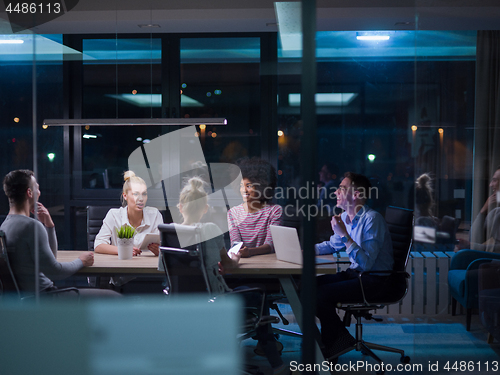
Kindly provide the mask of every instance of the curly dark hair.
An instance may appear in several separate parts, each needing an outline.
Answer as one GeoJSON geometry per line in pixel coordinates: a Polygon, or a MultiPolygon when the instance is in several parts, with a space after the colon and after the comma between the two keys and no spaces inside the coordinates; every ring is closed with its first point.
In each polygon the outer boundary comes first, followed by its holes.
{"type": "Polygon", "coordinates": [[[244,158],[237,161],[237,164],[241,171],[243,179],[248,179],[254,186],[255,190],[260,193],[260,201],[265,202],[269,202],[273,199],[275,190],[277,183],[277,177],[275,168],[267,161],[256,157],[251,158],[244,158]]]}
{"type": "Polygon", "coordinates": [[[9,204],[13,205],[17,207],[21,206],[25,201],[26,193],[27,189],[32,187],[32,176],[34,176],[34,172],[30,170],[15,170],[10,172],[4,177],[3,184],[3,188],[5,193],[9,200],[9,204]]]}

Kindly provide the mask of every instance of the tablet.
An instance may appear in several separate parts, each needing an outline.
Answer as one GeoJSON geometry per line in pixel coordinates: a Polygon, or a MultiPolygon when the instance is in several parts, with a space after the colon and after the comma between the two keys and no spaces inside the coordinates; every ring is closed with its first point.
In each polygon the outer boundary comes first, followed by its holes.
{"type": "Polygon", "coordinates": [[[159,234],[155,234],[149,233],[150,234],[146,234],[146,235],[142,242],[140,246],[140,250],[148,250],[148,245],[152,243],[155,243],[160,244],[160,236],[159,234]]]}
{"type": "Polygon", "coordinates": [[[243,242],[238,242],[228,250],[228,255],[229,253],[238,254],[239,251],[243,244],[243,242]]]}

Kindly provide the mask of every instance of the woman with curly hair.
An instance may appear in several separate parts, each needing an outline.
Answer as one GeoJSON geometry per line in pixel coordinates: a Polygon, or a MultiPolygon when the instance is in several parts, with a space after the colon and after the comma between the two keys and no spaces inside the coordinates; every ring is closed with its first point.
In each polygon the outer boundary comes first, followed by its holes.
{"type": "Polygon", "coordinates": [[[276,186],[277,180],[275,168],[267,161],[257,158],[245,158],[237,163],[241,171],[242,176],[242,180],[240,184],[240,193],[243,199],[243,203],[232,208],[228,213],[228,222],[231,244],[233,245],[238,242],[242,242],[243,244],[239,252],[240,256],[244,258],[263,254],[272,253],[274,249],[270,229],[270,225],[280,225],[282,210],[280,206],[271,203],[276,186]]]}
{"type": "Polygon", "coordinates": [[[415,182],[415,224],[420,226],[433,227],[437,227],[437,221],[433,214],[433,211],[435,204],[433,196],[432,179],[429,173],[424,173],[417,178],[415,182]]]}

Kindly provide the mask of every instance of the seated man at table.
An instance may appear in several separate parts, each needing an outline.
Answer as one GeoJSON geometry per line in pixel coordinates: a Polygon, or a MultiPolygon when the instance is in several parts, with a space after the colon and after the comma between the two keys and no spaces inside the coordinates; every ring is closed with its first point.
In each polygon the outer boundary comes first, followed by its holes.
{"type": "MultiPolygon", "coordinates": [[[[60,263],[56,260],[57,252],[57,241],[54,223],[48,211],[43,204],[37,201],[40,195],[39,187],[33,172],[29,170],[15,170],[6,175],[3,182],[4,191],[9,201],[9,213],[0,228],[4,232],[12,269],[21,292],[25,295],[32,295],[35,291],[35,247],[38,246],[39,256],[39,273],[38,277],[39,291],[43,293],[58,289],[51,280],[45,274],[61,279],[72,275],[84,266],[92,266],[94,262],[93,252],[86,252],[73,261],[60,263]],[[35,208],[38,220],[31,218],[29,213],[35,213],[35,208]]],[[[104,297],[119,296],[121,295],[113,291],[93,289],[80,289],[80,296],[95,297],[99,296],[104,297]]],[[[72,296],[76,294],[70,292],[57,294],[63,296],[72,296]]]]}
{"type": "MultiPolygon", "coordinates": [[[[343,250],[347,252],[351,264],[349,269],[332,275],[324,275],[317,278],[317,315],[321,323],[321,336],[324,347],[323,353],[327,359],[349,347],[354,344],[355,340],[350,334],[336,313],[337,302],[362,302],[363,298],[358,276],[360,272],[392,270],[393,264],[393,250],[391,238],[384,218],[365,204],[369,197],[371,185],[367,177],[347,171],[336,193],[337,197],[337,206],[344,210],[343,214],[332,216],[331,225],[334,233],[329,240],[316,245],[316,255],[329,254],[343,250]]],[[[392,294],[389,276],[362,275],[362,279],[365,293],[368,300],[382,297],[387,294],[392,294]]]]}

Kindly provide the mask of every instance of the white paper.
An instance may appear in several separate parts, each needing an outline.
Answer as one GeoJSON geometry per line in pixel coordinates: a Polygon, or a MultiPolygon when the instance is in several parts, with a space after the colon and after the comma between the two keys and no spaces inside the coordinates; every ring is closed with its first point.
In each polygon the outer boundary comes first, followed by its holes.
{"type": "Polygon", "coordinates": [[[431,227],[419,226],[414,226],[414,240],[418,242],[431,243],[435,243],[436,241],[436,229],[431,227]]]}
{"type": "Polygon", "coordinates": [[[149,233],[148,235],[147,233],[141,244],[140,249],[143,250],[148,250],[148,245],[152,243],[155,243],[160,244],[160,236],[159,234],[155,234],[149,233]]]}
{"type": "Polygon", "coordinates": [[[228,254],[232,253],[233,254],[238,254],[239,251],[243,244],[243,242],[236,242],[235,245],[228,250],[228,254]]]}

